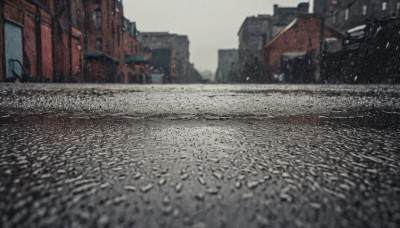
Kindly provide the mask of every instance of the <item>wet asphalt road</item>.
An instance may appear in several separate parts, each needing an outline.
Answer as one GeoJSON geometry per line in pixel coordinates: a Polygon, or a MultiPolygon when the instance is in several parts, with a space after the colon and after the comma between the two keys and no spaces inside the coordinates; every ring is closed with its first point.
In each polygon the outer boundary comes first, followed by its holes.
{"type": "Polygon", "coordinates": [[[283,85],[187,86],[48,85],[32,84],[17,85],[1,84],[0,90],[0,227],[398,227],[400,220],[400,86],[287,86],[283,85]]]}

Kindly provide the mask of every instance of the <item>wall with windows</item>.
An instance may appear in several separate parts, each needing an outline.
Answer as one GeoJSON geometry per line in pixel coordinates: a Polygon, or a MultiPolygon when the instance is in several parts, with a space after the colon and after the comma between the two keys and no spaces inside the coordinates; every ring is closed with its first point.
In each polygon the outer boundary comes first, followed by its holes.
{"type": "Polygon", "coordinates": [[[120,57],[119,47],[121,44],[121,18],[123,17],[122,6],[121,1],[116,0],[112,0],[98,1],[96,0],[92,2],[90,0],[86,10],[88,15],[84,18],[88,21],[86,21],[87,28],[84,30],[87,30],[86,35],[85,50],[96,50],[101,51],[116,58],[120,57]]]}
{"type": "Polygon", "coordinates": [[[140,34],[140,39],[142,46],[150,49],[167,48],[176,48],[177,67],[178,75],[177,82],[182,83],[194,83],[191,81],[189,81],[189,74],[188,76],[189,68],[189,55],[190,57],[189,47],[190,43],[188,37],[185,35],[181,35],[173,34],[162,32],[149,32],[140,34]]]}
{"type": "Polygon", "coordinates": [[[75,82],[90,81],[104,81],[113,82],[118,81],[119,74],[127,67],[122,61],[125,54],[137,54],[140,50],[140,44],[137,37],[136,23],[129,22],[128,30],[122,29],[123,7],[121,0],[60,0],[56,1],[48,0],[33,1],[23,0],[2,0],[0,6],[0,81],[6,81],[6,72],[11,71],[6,67],[4,27],[6,22],[15,24],[22,33],[19,38],[21,51],[20,60],[26,69],[33,77],[33,81],[75,82]],[[106,63],[107,69],[94,69],[98,67],[103,67],[106,63]]]}
{"type": "Polygon", "coordinates": [[[5,81],[9,77],[13,76],[12,69],[18,68],[18,74],[24,72],[29,73],[34,81],[52,81],[54,68],[52,55],[53,49],[51,33],[52,29],[51,11],[48,3],[44,1],[42,5],[34,4],[29,1],[17,0],[10,1],[6,0],[0,2],[0,63],[0,81],[5,81]],[[16,47],[22,52],[18,60],[22,66],[15,62],[10,63],[10,53],[5,48],[10,39],[19,41],[16,47]],[[9,34],[4,30],[6,23],[17,30],[22,32],[16,34],[9,34]]]}
{"type": "Polygon", "coordinates": [[[359,25],[364,24],[367,19],[382,19],[395,16],[400,17],[400,0],[314,0],[314,12],[326,18],[326,22],[332,26],[339,29],[343,31],[347,30],[359,25]]]}

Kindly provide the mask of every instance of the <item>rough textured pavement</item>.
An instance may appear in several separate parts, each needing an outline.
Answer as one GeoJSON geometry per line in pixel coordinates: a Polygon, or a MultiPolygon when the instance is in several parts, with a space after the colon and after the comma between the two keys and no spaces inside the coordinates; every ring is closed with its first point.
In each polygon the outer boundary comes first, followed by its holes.
{"type": "Polygon", "coordinates": [[[265,85],[203,86],[56,85],[30,84],[19,85],[1,84],[0,90],[0,227],[398,227],[400,220],[400,86],[269,86],[265,85]]]}

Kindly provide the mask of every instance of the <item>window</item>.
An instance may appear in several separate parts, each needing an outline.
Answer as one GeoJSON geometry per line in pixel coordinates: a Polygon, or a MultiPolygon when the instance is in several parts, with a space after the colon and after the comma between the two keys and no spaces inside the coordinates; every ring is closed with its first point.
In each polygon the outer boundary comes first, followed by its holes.
{"type": "Polygon", "coordinates": [[[48,9],[50,9],[50,4],[49,0],[41,0],[40,3],[48,9]]]}
{"type": "Polygon", "coordinates": [[[95,47],[96,50],[101,51],[103,50],[102,39],[103,38],[96,38],[95,47]]]}
{"type": "Polygon", "coordinates": [[[400,2],[398,2],[397,5],[397,12],[398,10],[397,15],[400,16],[400,2]]]}
{"type": "Polygon", "coordinates": [[[367,5],[363,5],[362,12],[363,15],[367,15],[367,5]]]}
{"type": "Polygon", "coordinates": [[[113,21],[111,25],[111,29],[113,40],[115,37],[115,32],[116,34],[114,23],[113,21]]]}
{"type": "Polygon", "coordinates": [[[382,5],[382,11],[388,10],[387,9],[387,2],[383,2],[382,5]]]}
{"type": "Polygon", "coordinates": [[[79,28],[81,28],[81,24],[82,22],[81,21],[82,15],[80,10],[77,10],[76,15],[76,26],[79,28]]]}
{"type": "Polygon", "coordinates": [[[117,24],[117,41],[119,47],[120,45],[120,28],[117,24]]]}
{"type": "Polygon", "coordinates": [[[95,10],[94,14],[93,12],[93,17],[95,28],[99,30],[100,28],[101,30],[102,24],[102,14],[100,10],[95,10]]]}
{"type": "Polygon", "coordinates": [[[345,20],[347,21],[349,18],[349,9],[346,9],[345,12],[345,20]]]}
{"type": "Polygon", "coordinates": [[[112,0],[111,3],[112,14],[113,16],[116,12],[116,0],[112,0]]]}

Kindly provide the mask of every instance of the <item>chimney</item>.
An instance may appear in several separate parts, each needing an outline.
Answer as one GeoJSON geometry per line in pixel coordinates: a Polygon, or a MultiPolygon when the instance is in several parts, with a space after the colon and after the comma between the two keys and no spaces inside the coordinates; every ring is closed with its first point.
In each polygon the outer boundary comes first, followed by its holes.
{"type": "Polygon", "coordinates": [[[299,3],[297,9],[299,14],[304,14],[309,13],[309,3],[307,2],[302,2],[304,3],[299,3]]]}
{"type": "Polygon", "coordinates": [[[273,11],[274,15],[274,16],[278,16],[279,12],[278,14],[279,11],[278,10],[279,7],[278,4],[275,4],[273,5],[274,9],[274,13],[273,11]]]}

